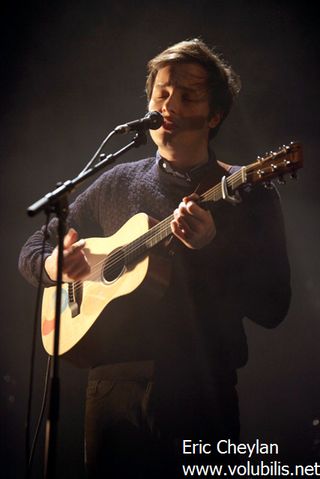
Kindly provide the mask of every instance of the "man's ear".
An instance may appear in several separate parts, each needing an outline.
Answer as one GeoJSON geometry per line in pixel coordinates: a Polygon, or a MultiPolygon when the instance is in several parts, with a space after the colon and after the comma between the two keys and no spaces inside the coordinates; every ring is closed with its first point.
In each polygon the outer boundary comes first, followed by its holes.
{"type": "Polygon", "coordinates": [[[209,128],[215,128],[220,122],[222,118],[222,114],[219,112],[217,112],[210,118],[209,123],[209,128]]]}

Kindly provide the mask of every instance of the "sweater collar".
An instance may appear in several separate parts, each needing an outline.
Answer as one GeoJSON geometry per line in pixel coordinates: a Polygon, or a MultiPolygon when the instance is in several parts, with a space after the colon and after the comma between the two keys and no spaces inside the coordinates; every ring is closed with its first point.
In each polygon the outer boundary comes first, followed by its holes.
{"type": "Polygon", "coordinates": [[[159,169],[167,174],[179,179],[187,183],[191,183],[197,181],[202,178],[210,171],[216,166],[216,159],[215,154],[213,150],[209,150],[209,155],[208,162],[202,165],[196,166],[185,172],[179,172],[173,169],[171,163],[165,159],[161,157],[161,156],[158,150],[156,154],[156,159],[159,169]]]}

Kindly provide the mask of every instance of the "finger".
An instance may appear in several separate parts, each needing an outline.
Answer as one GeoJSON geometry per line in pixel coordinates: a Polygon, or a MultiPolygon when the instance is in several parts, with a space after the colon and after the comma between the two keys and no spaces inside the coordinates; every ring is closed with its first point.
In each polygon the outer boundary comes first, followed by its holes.
{"type": "Polygon", "coordinates": [[[205,220],[212,216],[210,212],[204,209],[198,204],[195,202],[191,200],[189,200],[185,205],[185,211],[191,215],[195,218],[200,220],[201,221],[207,221],[205,220]]]}
{"type": "Polygon", "coordinates": [[[89,274],[91,269],[87,259],[84,253],[81,251],[76,255],[68,256],[64,262],[64,274],[70,278],[70,279],[75,280],[80,279],[89,274]]]}
{"type": "Polygon", "coordinates": [[[197,232],[195,226],[191,220],[189,219],[180,218],[177,220],[177,224],[179,228],[183,233],[186,238],[188,238],[190,237],[197,232]]]}
{"type": "Polygon", "coordinates": [[[189,237],[197,235],[202,235],[202,234],[205,230],[205,225],[198,220],[190,216],[187,217],[182,219],[182,227],[187,234],[188,238],[189,237]]]}
{"type": "Polygon", "coordinates": [[[89,265],[85,264],[76,264],[78,265],[73,265],[73,267],[69,270],[64,272],[64,278],[68,278],[68,280],[76,281],[82,279],[84,279],[90,273],[90,269],[89,265]]]}
{"type": "Polygon", "coordinates": [[[173,220],[171,223],[171,229],[172,231],[179,239],[184,240],[185,240],[185,232],[182,228],[177,221],[173,220]]]}
{"type": "Polygon", "coordinates": [[[76,254],[82,250],[85,246],[86,243],[84,239],[81,239],[76,242],[72,244],[67,248],[64,251],[66,256],[67,255],[72,255],[76,254]]]}
{"type": "Polygon", "coordinates": [[[174,219],[171,223],[171,229],[173,234],[183,243],[188,247],[192,249],[195,249],[193,244],[191,243],[185,230],[181,229],[177,222],[174,219]]]}
{"type": "Polygon", "coordinates": [[[84,245],[82,246],[81,247],[83,241],[85,240],[81,240],[81,242],[78,246],[78,244],[71,245],[71,246],[68,250],[64,250],[63,254],[64,256],[64,269],[65,271],[73,265],[76,265],[77,263],[88,262],[84,252],[82,249],[84,245]]]}
{"type": "Polygon", "coordinates": [[[70,228],[65,236],[64,241],[64,247],[67,248],[69,247],[78,240],[78,234],[76,230],[72,228],[70,228]]]}
{"type": "Polygon", "coordinates": [[[184,237],[189,237],[195,233],[198,227],[198,222],[194,221],[192,217],[189,215],[184,216],[180,214],[180,210],[176,209],[174,212],[174,225],[176,226],[175,231],[181,231],[184,237]]]}
{"type": "Polygon", "coordinates": [[[202,231],[201,230],[203,223],[205,223],[204,218],[192,215],[185,207],[181,206],[174,211],[174,217],[177,222],[182,228],[183,229],[187,230],[191,230],[194,232],[202,231]]]}
{"type": "Polygon", "coordinates": [[[197,201],[201,198],[200,197],[197,193],[191,193],[193,194],[184,197],[182,201],[185,203],[187,203],[189,201],[199,202],[197,201]]]}
{"type": "MultiPolygon", "coordinates": [[[[191,200],[187,201],[188,202],[183,201],[180,203],[177,209],[180,213],[180,215],[184,217],[191,216],[198,220],[202,222],[207,220],[209,217],[210,213],[199,206],[198,204],[191,200]]],[[[189,197],[187,197],[183,199],[187,199],[189,197]]]]}

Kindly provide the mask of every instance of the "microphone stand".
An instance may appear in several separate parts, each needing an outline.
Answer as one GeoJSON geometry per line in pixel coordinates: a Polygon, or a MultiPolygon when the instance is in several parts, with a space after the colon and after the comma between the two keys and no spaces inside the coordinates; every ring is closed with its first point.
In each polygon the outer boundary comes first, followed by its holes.
{"type": "Polygon", "coordinates": [[[59,349],[61,306],[63,264],[63,250],[64,238],[66,231],[66,222],[68,214],[68,196],[74,189],[96,173],[112,163],[122,155],[134,147],[138,147],[143,144],[146,144],[147,140],[145,131],[141,128],[130,143],[113,154],[109,155],[93,167],[89,168],[72,180],[68,180],[63,183],[58,184],[56,189],[43,197],[28,207],[27,212],[31,218],[43,210],[47,215],[54,212],[58,219],[58,249],[55,317],[54,342],[53,354],[51,364],[51,370],[49,398],[49,406],[46,425],[45,444],[45,468],[44,475],[45,479],[54,479],[56,470],[56,457],[60,394],[59,367],[59,349]]]}

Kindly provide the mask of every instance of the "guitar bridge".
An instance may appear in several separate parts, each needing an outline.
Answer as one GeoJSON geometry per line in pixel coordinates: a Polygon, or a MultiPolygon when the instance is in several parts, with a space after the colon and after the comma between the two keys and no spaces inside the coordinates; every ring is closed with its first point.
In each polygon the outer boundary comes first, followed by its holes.
{"type": "Polygon", "coordinates": [[[73,318],[80,314],[80,309],[82,301],[83,291],[83,286],[82,282],[79,281],[71,283],[68,283],[68,305],[71,311],[71,314],[72,318],[73,318]]]}

